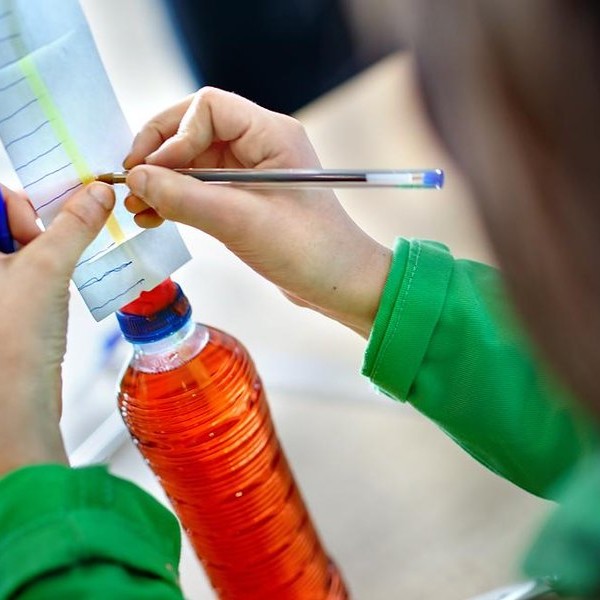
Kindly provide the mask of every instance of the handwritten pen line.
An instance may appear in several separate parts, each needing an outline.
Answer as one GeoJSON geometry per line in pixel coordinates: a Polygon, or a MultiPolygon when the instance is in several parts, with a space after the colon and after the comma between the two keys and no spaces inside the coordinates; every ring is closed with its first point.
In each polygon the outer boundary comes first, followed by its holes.
{"type": "Polygon", "coordinates": [[[38,102],[38,98],[34,98],[34,99],[28,102],[24,105],[19,108],[12,113],[1,119],[0,120],[0,124],[5,122],[11,119],[27,108],[33,104],[38,102]]]}
{"type": "Polygon", "coordinates": [[[21,60],[24,56],[18,56],[18,57],[11,59],[4,63],[5,64],[0,65],[0,70],[4,69],[4,68],[16,63],[21,60]]]}
{"type": "Polygon", "coordinates": [[[146,278],[142,278],[127,289],[125,291],[110,299],[101,305],[91,308],[89,312],[94,312],[100,310],[116,300],[121,297],[126,295],[130,291],[144,282],[146,278]]]}
{"type": "Polygon", "coordinates": [[[121,272],[132,264],[133,264],[133,261],[129,261],[118,266],[106,272],[99,277],[93,277],[88,280],[81,285],[77,290],[81,291],[97,283],[99,283],[108,276],[115,273],[121,272]]]}
{"type": "Polygon", "coordinates": [[[75,265],[75,269],[76,269],[85,264],[91,261],[98,256],[102,254],[114,246],[115,246],[116,242],[113,242],[103,249],[95,253],[91,256],[81,261],[75,265]]]}
{"type": "Polygon", "coordinates": [[[14,169],[17,172],[29,166],[36,161],[41,158],[49,154],[54,150],[61,146],[61,141],[49,149],[39,154],[25,163],[14,169]]]}
{"type": "Polygon", "coordinates": [[[0,38],[0,43],[21,37],[21,34],[19,33],[12,33],[14,34],[10,34],[2,38],[0,38]]]}
{"type": "Polygon", "coordinates": [[[36,127],[35,129],[28,133],[18,137],[9,142],[5,145],[5,149],[8,149],[10,146],[31,136],[38,132],[39,130],[50,122],[49,120],[46,120],[36,127]]]}
{"type": "Polygon", "coordinates": [[[67,168],[73,164],[69,161],[68,163],[52,171],[47,173],[35,180],[23,186],[24,190],[57,173],[67,168]]]}
{"type": "Polygon", "coordinates": [[[68,193],[74,190],[83,185],[82,183],[79,183],[65,190],[58,195],[41,205],[37,207],[38,211],[44,208],[63,197],[64,196],[68,193]]]}
{"type": "Polygon", "coordinates": [[[0,87],[0,92],[4,92],[22,82],[26,80],[26,77],[21,77],[15,81],[2,87],[0,87]]]}

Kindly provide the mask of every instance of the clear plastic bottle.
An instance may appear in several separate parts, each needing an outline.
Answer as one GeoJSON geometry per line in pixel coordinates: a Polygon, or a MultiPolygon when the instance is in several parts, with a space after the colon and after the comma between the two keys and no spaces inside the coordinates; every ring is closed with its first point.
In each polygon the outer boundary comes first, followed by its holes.
{"type": "Polygon", "coordinates": [[[340,573],[325,553],[289,467],[273,426],[261,381],[250,356],[240,342],[224,332],[192,322],[189,302],[178,286],[168,280],[119,312],[117,316],[125,337],[133,344],[133,355],[121,381],[119,403],[123,418],[137,446],[158,478],[220,598],[251,600],[336,600],[349,598],[340,573]]]}

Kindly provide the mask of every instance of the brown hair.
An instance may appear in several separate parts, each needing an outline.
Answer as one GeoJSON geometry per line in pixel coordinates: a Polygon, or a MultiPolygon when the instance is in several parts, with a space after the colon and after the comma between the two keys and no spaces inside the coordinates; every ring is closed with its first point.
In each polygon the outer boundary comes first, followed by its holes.
{"type": "Polygon", "coordinates": [[[600,416],[600,147],[600,11],[593,0],[416,0],[412,8],[416,15],[412,33],[418,73],[428,111],[444,142],[472,182],[478,204],[513,298],[539,348],[576,395],[600,416]]]}

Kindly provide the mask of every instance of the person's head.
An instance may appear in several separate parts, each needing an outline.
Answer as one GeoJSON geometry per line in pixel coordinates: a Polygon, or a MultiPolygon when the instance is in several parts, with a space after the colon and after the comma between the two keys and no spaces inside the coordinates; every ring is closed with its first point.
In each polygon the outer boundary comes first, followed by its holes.
{"type": "Polygon", "coordinates": [[[600,134],[600,6],[593,0],[415,0],[411,5],[411,32],[418,74],[426,107],[441,137],[470,180],[491,240],[515,302],[543,353],[574,392],[600,415],[600,134]]]}

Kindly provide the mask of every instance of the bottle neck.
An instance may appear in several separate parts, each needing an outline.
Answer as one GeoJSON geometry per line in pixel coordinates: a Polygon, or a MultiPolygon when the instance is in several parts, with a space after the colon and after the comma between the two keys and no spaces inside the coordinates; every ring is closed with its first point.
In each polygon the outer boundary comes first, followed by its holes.
{"type": "Polygon", "coordinates": [[[133,348],[133,355],[129,365],[139,371],[149,373],[159,373],[174,370],[189,362],[202,352],[209,340],[209,332],[207,328],[188,319],[180,329],[161,339],[152,342],[132,344],[133,348]]]}
{"type": "Polygon", "coordinates": [[[173,332],[158,340],[150,342],[132,342],[134,353],[139,353],[147,355],[155,354],[159,354],[176,349],[183,344],[193,335],[196,325],[189,317],[182,326],[177,331],[173,332]]]}

